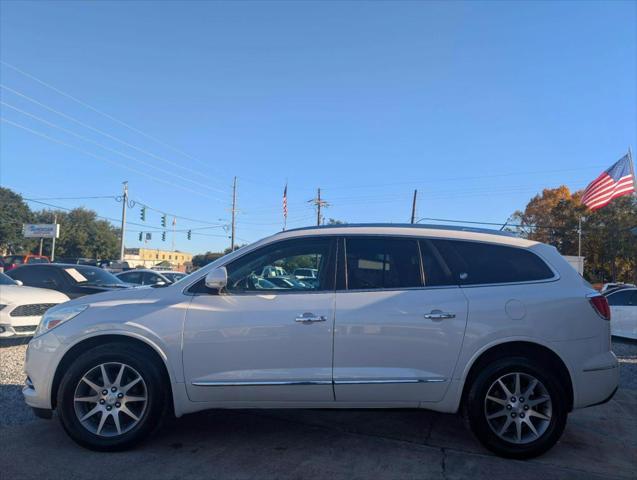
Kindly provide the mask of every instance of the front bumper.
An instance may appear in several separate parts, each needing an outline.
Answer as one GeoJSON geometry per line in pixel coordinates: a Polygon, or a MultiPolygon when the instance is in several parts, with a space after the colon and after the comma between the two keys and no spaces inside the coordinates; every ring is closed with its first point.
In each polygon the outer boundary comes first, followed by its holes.
{"type": "Polygon", "coordinates": [[[56,367],[63,352],[58,338],[51,331],[30,341],[27,348],[25,363],[25,371],[27,378],[25,385],[22,391],[26,404],[31,407],[37,409],[52,410],[52,400],[51,389],[56,367]]]}
{"type": "Polygon", "coordinates": [[[15,326],[8,324],[0,324],[0,338],[26,337],[31,336],[35,333],[38,325],[19,326],[15,326]]]}
{"type": "Polygon", "coordinates": [[[7,308],[3,309],[0,313],[0,338],[4,338],[18,336],[29,336],[33,335],[39,324],[42,316],[19,316],[13,317],[8,314],[15,307],[11,305],[7,308]]]}

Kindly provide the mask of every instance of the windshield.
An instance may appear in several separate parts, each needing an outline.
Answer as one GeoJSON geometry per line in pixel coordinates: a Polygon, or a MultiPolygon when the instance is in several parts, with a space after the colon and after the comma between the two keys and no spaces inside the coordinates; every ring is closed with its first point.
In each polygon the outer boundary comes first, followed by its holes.
{"type": "Polygon", "coordinates": [[[24,256],[20,255],[13,255],[15,256],[10,256],[4,257],[3,262],[6,264],[22,264],[23,262],[24,256]]]}
{"type": "Polygon", "coordinates": [[[41,257],[29,257],[27,260],[28,265],[29,264],[42,263],[49,263],[48,259],[41,257]]]}
{"type": "Polygon", "coordinates": [[[72,279],[76,283],[80,285],[113,286],[125,286],[126,284],[121,280],[112,274],[100,268],[78,265],[76,266],[64,268],[64,270],[72,279]]]}
{"type": "Polygon", "coordinates": [[[5,274],[0,272],[0,285],[16,285],[15,281],[5,274]]]}
{"type": "Polygon", "coordinates": [[[174,273],[162,272],[162,276],[163,275],[169,279],[173,283],[185,277],[186,275],[187,274],[179,273],[174,273]]]}

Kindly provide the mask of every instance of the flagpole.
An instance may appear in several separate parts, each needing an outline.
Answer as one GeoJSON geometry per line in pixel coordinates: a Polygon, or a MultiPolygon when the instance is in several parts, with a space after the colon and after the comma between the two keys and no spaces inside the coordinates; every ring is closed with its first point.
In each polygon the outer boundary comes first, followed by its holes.
{"type": "Polygon", "coordinates": [[[633,163],[631,147],[629,145],[628,150],[628,154],[630,170],[633,178],[634,188],[635,191],[632,193],[637,196],[637,179],[635,175],[634,165],[633,163]]]}

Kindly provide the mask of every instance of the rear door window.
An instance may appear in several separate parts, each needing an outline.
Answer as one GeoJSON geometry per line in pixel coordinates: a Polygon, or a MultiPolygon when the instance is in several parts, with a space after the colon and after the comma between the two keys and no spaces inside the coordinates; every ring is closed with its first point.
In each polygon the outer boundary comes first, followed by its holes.
{"type": "Polygon", "coordinates": [[[347,275],[347,286],[348,290],[373,289],[396,289],[418,287],[423,286],[417,239],[382,237],[347,237],[345,246],[347,275]]]}
{"type": "Polygon", "coordinates": [[[454,240],[431,240],[430,244],[443,260],[442,274],[438,272],[434,278],[443,278],[445,282],[461,285],[472,285],[525,282],[549,279],[555,276],[553,272],[540,257],[525,249],[503,245],[498,245],[479,242],[454,240]]]}
{"type": "Polygon", "coordinates": [[[637,290],[621,290],[612,294],[607,297],[608,301],[611,306],[633,306],[637,305],[637,290]]]}
{"type": "Polygon", "coordinates": [[[142,272],[129,272],[119,275],[118,274],[118,278],[124,282],[128,283],[137,284],[141,284],[142,282],[142,272]]]}

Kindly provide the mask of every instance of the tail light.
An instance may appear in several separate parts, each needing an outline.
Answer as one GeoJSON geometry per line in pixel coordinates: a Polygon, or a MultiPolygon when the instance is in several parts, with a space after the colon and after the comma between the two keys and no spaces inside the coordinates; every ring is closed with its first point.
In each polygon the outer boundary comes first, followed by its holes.
{"type": "Polygon", "coordinates": [[[611,317],[611,313],[608,301],[606,297],[602,295],[589,296],[589,300],[593,308],[599,316],[605,320],[610,321],[611,317]]]}

